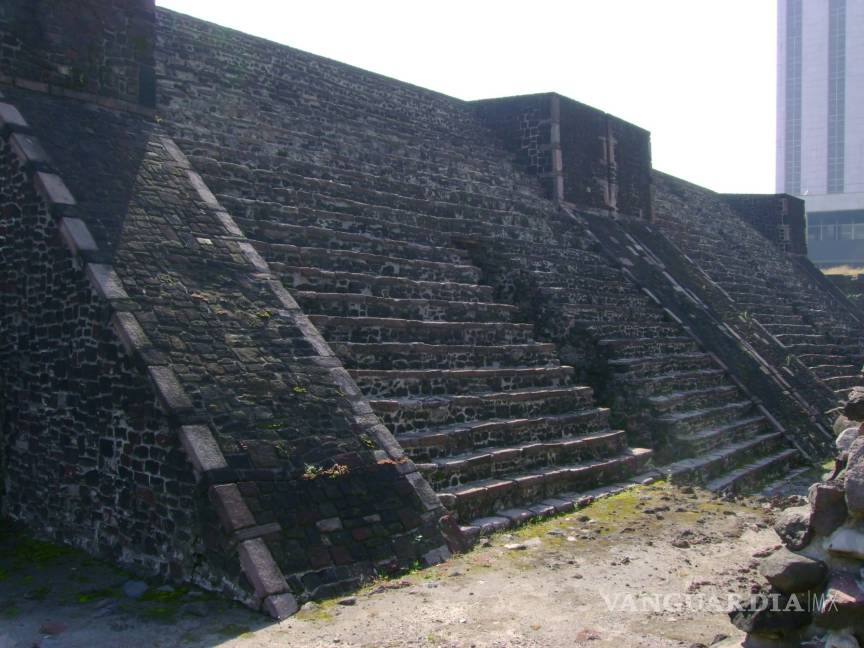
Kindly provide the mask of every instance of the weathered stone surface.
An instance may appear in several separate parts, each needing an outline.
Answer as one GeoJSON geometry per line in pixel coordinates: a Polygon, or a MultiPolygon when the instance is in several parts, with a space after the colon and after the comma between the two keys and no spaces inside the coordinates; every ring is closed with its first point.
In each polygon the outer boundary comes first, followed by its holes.
{"type": "Polygon", "coordinates": [[[788,594],[814,589],[825,581],[827,574],[827,568],[824,563],[791,552],[785,549],[781,549],[764,559],[759,566],[759,573],[767,579],[771,585],[781,592],[788,594]]]}
{"type": "Polygon", "coordinates": [[[835,442],[838,451],[842,453],[848,451],[853,443],[860,435],[860,426],[852,426],[844,429],[838,436],[835,442]]]}
{"type": "Polygon", "coordinates": [[[810,522],[810,510],[808,506],[794,507],[784,510],[778,517],[774,525],[775,530],[787,548],[793,551],[801,550],[808,545],[813,536],[813,528],[810,522]]]}
{"type": "Polygon", "coordinates": [[[851,628],[859,632],[864,631],[864,592],[855,576],[847,573],[837,573],[832,575],[825,592],[826,597],[822,606],[815,614],[814,621],[819,627],[834,629],[851,628]]]}
{"type": "Polygon", "coordinates": [[[829,535],[845,521],[847,513],[844,488],[835,482],[824,482],[812,485],[809,490],[808,497],[810,505],[810,524],[818,535],[829,535]]]}
{"type": "Polygon", "coordinates": [[[860,517],[864,517],[864,459],[860,458],[856,461],[848,465],[845,477],[845,491],[846,505],[849,511],[855,515],[860,517]]]}
{"type": "Polygon", "coordinates": [[[843,412],[846,417],[854,421],[864,421],[864,387],[854,387],[849,393],[845,402],[843,412]]]}
{"type": "Polygon", "coordinates": [[[857,528],[846,528],[844,527],[834,532],[827,541],[825,546],[828,551],[860,560],[864,560],[864,530],[857,528]]]}
{"type": "Polygon", "coordinates": [[[801,609],[785,595],[767,596],[754,595],[740,610],[734,610],[729,613],[731,622],[740,630],[749,634],[762,635],[773,635],[792,631],[805,627],[811,622],[812,616],[811,612],[801,609]]]}

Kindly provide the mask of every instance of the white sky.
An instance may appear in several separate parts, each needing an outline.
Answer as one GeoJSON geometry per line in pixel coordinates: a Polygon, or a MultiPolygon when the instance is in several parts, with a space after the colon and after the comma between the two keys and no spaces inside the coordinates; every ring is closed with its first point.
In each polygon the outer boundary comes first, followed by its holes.
{"type": "Polygon", "coordinates": [[[406,0],[156,0],[159,5],[458,97],[470,99],[555,91],[618,116],[652,131],[654,167],[721,192],[770,192],[774,190],[776,51],[776,0],[522,0],[428,0],[422,3],[406,0]]]}

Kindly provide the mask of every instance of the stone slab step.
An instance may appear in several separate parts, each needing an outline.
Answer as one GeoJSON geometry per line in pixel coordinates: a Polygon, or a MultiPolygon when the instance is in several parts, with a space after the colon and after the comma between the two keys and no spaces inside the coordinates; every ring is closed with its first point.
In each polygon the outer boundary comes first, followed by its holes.
{"type": "Polygon", "coordinates": [[[598,343],[600,347],[606,351],[614,358],[619,361],[626,359],[644,358],[653,356],[679,354],[693,354],[699,351],[698,345],[692,338],[681,336],[679,337],[653,338],[611,338],[601,339],[598,343]]]}
{"type": "Polygon", "coordinates": [[[706,407],[692,411],[676,412],[653,418],[656,424],[676,435],[694,432],[703,429],[718,426],[742,416],[755,406],[751,401],[742,400],[729,403],[724,403],[715,407],[706,407]]]}
{"type": "Polygon", "coordinates": [[[757,317],[757,318],[769,332],[776,336],[789,335],[802,335],[813,334],[814,330],[812,326],[808,324],[768,323],[764,322],[761,317],[757,317]]]}
{"type": "Polygon", "coordinates": [[[781,433],[776,432],[762,435],[725,445],[705,454],[660,468],[673,483],[705,483],[723,474],[729,473],[744,463],[749,463],[755,457],[765,456],[777,451],[784,441],[781,433]]]}
{"type": "Polygon", "coordinates": [[[473,482],[490,479],[506,479],[507,475],[559,465],[579,463],[618,455],[627,448],[626,434],[620,430],[507,447],[490,448],[457,456],[437,459],[429,464],[418,465],[434,490],[467,485],[473,482]]]}
{"type": "Polygon", "coordinates": [[[353,293],[335,292],[291,291],[295,298],[307,314],[352,318],[385,318],[439,322],[451,321],[466,322],[510,322],[518,314],[518,307],[507,304],[470,301],[451,301],[427,298],[393,298],[353,293]]]}
{"type": "Polygon", "coordinates": [[[631,304],[626,308],[622,308],[621,304],[579,304],[567,303],[560,306],[564,315],[584,323],[637,323],[642,326],[652,323],[659,323],[667,320],[661,310],[646,307],[635,310],[633,306],[648,306],[643,302],[644,298],[640,294],[632,299],[637,304],[631,304]]]}
{"type": "Polygon", "coordinates": [[[385,298],[439,300],[461,302],[493,302],[493,289],[489,286],[441,281],[421,281],[393,276],[382,276],[373,274],[327,270],[314,267],[298,267],[270,261],[271,269],[279,274],[285,286],[300,291],[330,293],[353,293],[385,298]]]}
{"type": "Polygon", "coordinates": [[[566,330],[580,330],[603,342],[607,340],[639,340],[643,339],[652,341],[673,339],[680,336],[681,330],[678,325],[671,322],[655,321],[643,321],[638,317],[631,315],[631,321],[611,322],[602,322],[570,319],[565,314],[557,324],[558,327],[566,327],[566,330]]]}
{"type": "Polygon", "coordinates": [[[731,384],[713,387],[675,392],[648,397],[647,401],[657,414],[679,412],[686,410],[692,410],[721,404],[732,401],[740,396],[738,388],[731,384]]]}
{"type": "Polygon", "coordinates": [[[404,342],[364,343],[338,342],[330,340],[331,347],[347,367],[358,369],[435,369],[486,368],[529,365],[558,366],[557,350],[553,343],[536,343],[480,346],[472,344],[433,344],[412,341],[404,342]]]}
{"type": "Polygon", "coordinates": [[[510,476],[505,479],[488,480],[441,490],[442,500],[455,510],[460,520],[470,520],[491,515],[510,509],[553,497],[559,493],[576,490],[584,490],[623,479],[641,471],[651,458],[651,450],[632,448],[614,457],[562,466],[557,466],[510,476]]]}
{"type": "Polygon", "coordinates": [[[362,317],[343,317],[323,315],[310,315],[309,319],[315,324],[329,342],[351,342],[372,343],[395,342],[425,342],[430,344],[491,345],[527,344],[533,341],[533,326],[528,324],[489,322],[429,321],[392,318],[362,317]]]}
{"type": "Polygon", "coordinates": [[[673,372],[702,370],[715,368],[714,362],[708,354],[697,351],[682,353],[673,353],[665,354],[661,352],[653,355],[647,354],[643,356],[613,358],[607,362],[612,371],[624,378],[634,379],[639,378],[649,378],[655,375],[663,375],[673,372]]]}
{"type": "Polygon", "coordinates": [[[270,244],[256,240],[255,247],[272,264],[282,264],[287,267],[300,268],[315,268],[321,271],[356,273],[384,277],[403,278],[414,281],[441,282],[465,285],[477,285],[480,280],[480,272],[478,268],[462,263],[432,261],[424,259],[412,259],[347,250],[330,249],[323,247],[301,247],[282,243],[270,244]]]}
{"type": "Polygon", "coordinates": [[[486,448],[517,445],[606,432],[609,428],[609,408],[592,407],[577,411],[554,415],[545,415],[536,417],[482,420],[439,427],[400,435],[399,442],[407,454],[416,462],[426,462],[443,457],[448,457],[486,448]]]}
{"type": "Polygon", "coordinates": [[[827,364],[807,365],[810,371],[820,378],[831,378],[837,376],[850,376],[855,375],[861,369],[861,365],[845,364],[841,363],[846,359],[837,356],[838,364],[827,364]]]}
{"type": "Polygon", "coordinates": [[[705,486],[709,491],[716,493],[726,492],[739,493],[752,488],[773,477],[781,475],[786,472],[800,460],[798,452],[792,449],[787,449],[775,453],[769,456],[756,460],[729,473],[708,482],[705,486]]]}
{"type": "Polygon", "coordinates": [[[855,375],[827,377],[821,378],[822,382],[828,385],[831,389],[836,391],[841,389],[848,390],[856,386],[864,386],[864,377],[860,374],[853,374],[855,375]]]}
{"type": "Polygon", "coordinates": [[[522,418],[576,411],[593,405],[593,390],[588,386],[566,386],[565,387],[521,389],[507,391],[427,397],[385,399],[369,398],[371,407],[383,422],[397,435],[456,423],[497,418],[522,418]]]}
{"type": "Polygon", "coordinates": [[[404,370],[351,370],[350,372],[365,395],[372,397],[379,396],[402,397],[432,396],[483,391],[502,391],[535,387],[556,387],[568,384],[575,369],[568,366],[546,367],[532,367],[404,370]]]}
{"type": "Polygon", "coordinates": [[[651,373],[640,375],[621,374],[617,373],[613,375],[612,379],[621,391],[630,391],[644,397],[666,394],[678,391],[687,391],[719,386],[725,383],[726,373],[722,369],[716,368],[688,371],[675,371],[667,373],[651,373]]]}
{"type": "Polygon", "coordinates": [[[363,233],[340,231],[317,227],[305,227],[282,223],[259,221],[237,218],[237,222],[249,238],[267,243],[280,243],[303,247],[318,247],[327,249],[351,251],[403,259],[427,260],[443,263],[469,264],[466,253],[454,248],[427,245],[363,233]]]}
{"type": "Polygon", "coordinates": [[[740,418],[724,424],[682,434],[675,434],[675,443],[684,447],[693,455],[705,454],[723,445],[738,442],[765,432],[769,429],[767,419],[760,415],[740,418]]]}

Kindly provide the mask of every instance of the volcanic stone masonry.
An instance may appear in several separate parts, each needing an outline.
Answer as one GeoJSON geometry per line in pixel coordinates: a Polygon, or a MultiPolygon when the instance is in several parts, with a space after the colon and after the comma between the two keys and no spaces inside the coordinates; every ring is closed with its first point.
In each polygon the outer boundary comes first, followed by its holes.
{"type": "Polygon", "coordinates": [[[599,490],[661,476],[723,492],[744,490],[821,458],[834,447],[830,414],[858,378],[861,312],[792,246],[783,247],[759,224],[801,208],[795,199],[767,197],[760,212],[651,170],[648,132],[554,93],[476,102],[461,101],[153,6],[152,0],[57,1],[46,11],[28,0],[9,0],[0,7],[0,215],[0,338],[0,468],[4,514],[47,536],[148,573],[196,583],[283,618],[306,600],[349,589],[378,574],[443,560],[484,534],[578,506],[599,490]]]}

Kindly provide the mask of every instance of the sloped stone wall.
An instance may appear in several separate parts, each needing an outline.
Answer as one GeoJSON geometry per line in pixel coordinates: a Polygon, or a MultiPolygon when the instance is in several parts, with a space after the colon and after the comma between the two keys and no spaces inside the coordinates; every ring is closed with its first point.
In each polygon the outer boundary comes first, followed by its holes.
{"type": "Polygon", "coordinates": [[[803,255],[807,254],[805,207],[803,200],[787,195],[723,194],[724,200],[733,207],[740,216],[756,230],[783,251],[803,255]]]}
{"type": "Polygon", "coordinates": [[[0,340],[0,363],[7,472],[4,512],[57,541],[72,543],[92,553],[118,560],[147,572],[188,577],[193,570],[196,551],[200,551],[201,525],[197,517],[195,484],[177,440],[155,402],[151,389],[110,328],[111,305],[96,296],[80,265],[66,247],[54,215],[5,139],[0,145],[0,205],[2,236],[0,243],[0,340]]]}

